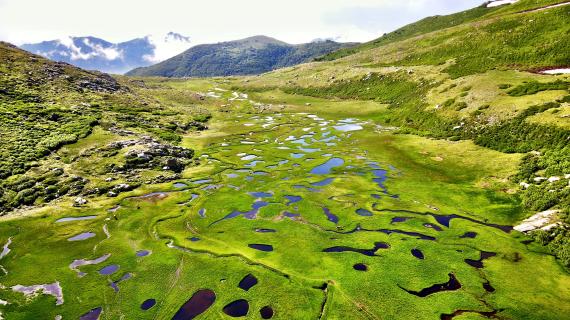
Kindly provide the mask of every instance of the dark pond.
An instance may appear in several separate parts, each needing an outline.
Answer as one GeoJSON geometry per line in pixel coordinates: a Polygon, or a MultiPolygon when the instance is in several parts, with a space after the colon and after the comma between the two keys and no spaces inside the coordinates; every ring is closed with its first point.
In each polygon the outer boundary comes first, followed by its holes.
{"type": "Polygon", "coordinates": [[[202,179],[200,180],[192,181],[193,184],[203,184],[208,183],[212,181],[211,179],[202,179]]]}
{"type": "Polygon", "coordinates": [[[331,213],[329,209],[325,207],[323,207],[323,210],[325,214],[326,215],[328,220],[336,224],[337,224],[339,220],[337,216],[332,213],[331,213]]]}
{"type": "Polygon", "coordinates": [[[311,188],[306,186],[300,185],[294,185],[293,188],[298,189],[304,189],[311,192],[319,192],[319,190],[317,189],[311,188]]]}
{"type": "Polygon", "coordinates": [[[80,315],[80,320],[98,320],[102,312],[102,307],[97,307],[84,314],[81,317],[80,315]]]}
{"type": "Polygon", "coordinates": [[[369,211],[369,210],[361,208],[360,208],[356,210],[356,214],[361,215],[359,216],[364,216],[368,217],[369,216],[373,216],[372,212],[369,211]]]}
{"type": "Polygon", "coordinates": [[[82,241],[96,236],[96,234],[92,232],[85,232],[67,239],[69,241],[82,241]]]}
{"type": "Polygon", "coordinates": [[[261,251],[268,252],[273,251],[273,249],[272,245],[262,244],[248,244],[249,247],[253,249],[255,249],[261,251]]]}
{"type": "Polygon", "coordinates": [[[206,209],[205,208],[201,208],[198,212],[198,214],[201,216],[199,217],[205,218],[206,209]]]}
{"type": "Polygon", "coordinates": [[[372,179],[382,190],[386,191],[386,189],[384,185],[384,183],[387,179],[387,171],[382,169],[374,169],[376,170],[372,170],[372,174],[376,177],[372,179]]]}
{"type": "Polygon", "coordinates": [[[468,232],[464,233],[461,237],[460,235],[460,238],[474,238],[478,235],[477,234],[476,232],[468,232]]]}
{"type": "Polygon", "coordinates": [[[268,198],[273,196],[273,194],[266,192],[248,192],[250,193],[247,193],[255,198],[268,198]]]}
{"type": "Polygon", "coordinates": [[[211,223],[210,226],[211,226],[221,221],[235,218],[241,215],[242,215],[247,219],[255,219],[258,213],[261,208],[266,206],[270,204],[269,203],[264,201],[257,201],[252,204],[252,208],[251,210],[246,212],[234,211],[222,218],[211,223]]]}
{"type": "Polygon", "coordinates": [[[119,266],[117,265],[108,265],[99,270],[99,273],[102,275],[110,275],[114,273],[119,270],[119,266]]]}
{"type": "Polygon", "coordinates": [[[443,320],[451,320],[458,316],[469,313],[479,314],[481,316],[485,318],[496,318],[496,316],[498,312],[498,310],[489,311],[487,312],[472,310],[458,310],[450,314],[441,314],[440,319],[443,320]]]}
{"type": "Polygon", "coordinates": [[[260,309],[260,314],[263,320],[264,319],[270,319],[273,317],[274,313],[273,309],[269,306],[264,306],[264,307],[260,309]]]}
{"type": "Polygon", "coordinates": [[[417,258],[420,259],[424,259],[424,255],[422,251],[419,249],[415,248],[411,250],[412,255],[417,258]]]}
{"type": "Polygon", "coordinates": [[[133,274],[131,273],[125,273],[119,280],[110,282],[110,286],[114,289],[115,292],[119,292],[119,289],[118,284],[123,281],[125,281],[132,278],[133,276],[133,274]]]}
{"type": "Polygon", "coordinates": [[[246,291],[248,291],[251,287],[255,286],[258,282],[257,278],[251,274],[248,274],[239,282],[238,287],[246,291]]]}
{"type": "Polygon", "coordinates": [[[249,310],[249,304],[247,300],[243,299],[239,299],[230,303],[223,308],[223,312],[228,315],[232,317],[241,317],[246,316],[249,310]]]}
{"type": "Polygon", "coordinates": [[[285,212],[284,211],[283,216],[293,219],[301,216],[300,215],[300,214],[293,213],[289,212],[285,212]]]}
{"type": "Polygon", "coordinates": [[[507,233],[509,233],[513,230],[513,226],[501,225],[497,224],[487,223],[474,219],[467,217],[461,216],[454,214],[445,216],[445,215],[430,214],[436,219],[436,221],[439,223],[449,228],[451,219],[462,219],[486,226],[495,228],[503,231],[507,233]]]}
{"type": "Polygon", "coordinates": [[[148,250],[140,250],[136,252],[136,256],[139,257],[144,257],[149,255],[152,253],[148,250]]]}
{"type": "Polygon", "coordinates": [[[276,231],[275,229],[261,228],[257,228],[256,227],[255,232],[262,233],[275,233],[276,231]]]}
{"type": "Polygon", "coordinates": [[[288,195],[283,196],[289,201],[285,204],[288,205],[290,205],[294,203],[298,202],[302,200],[302,196],[288,195]]]}
{"type": "Polygon", "coordinates": [[[341,166],[344,164],[344,160],[340,158],[331,158],[326,162],[312,169],[310,173],[312,174],[316,174],[320,175],[325,174],[329,174],[333,168],[341,166]]]}
{"type": "Polygon", "coordinates": [[[484,284],[483,282],[483,287],[486,291],[487,292],[491,293],[495,291],[495,288],[491,285],[489,281],[487,280],[484,284]]]}
{"type": "Polygon", "coordinates": [[[391,224],[404,222],[413,218],[410,217],[394,217],[393,219],[392,217],[391,224]]]}
{"type": "Polygon", "coordinates": [[[359,271],[368,271],[368,266],[366,264],[360,263],[356,263],[358,264],[353,265],[353,269],[359,271]]]}
{"type": "Polygon", "coordinates": [[[324,249],[323,252],[354,252],[362,254],[368,256],[375,256],[376,251],[380,249],[386,249],[390,248],[390,245],[386,243],[382,242],[376,242],[374,247],[371,249],[365,249],[355,248],[344,246],[337,246],[329,248],[324,249]]]}
{"type": "Polygon", "coordinates": [[[97,218],[97,216],[93,215],[89,216],[73,217],[66,217],[56,220],[55,223],[58,223],[76,221],[89,220],[97,218]]]}
{"type": "Polygon", "coordinates": [[[214,291],[207,289],[203,289],[194,293],[190,299],[185,303],[173,317],[172,320],[186,320],[193,319],[204,312],[215,302],[216,298],[214,291]]]}
{"type": "Polygon", "coordinates": [[[313,183],[311,183],[312,186],[321,187],[326,186],[330,184],[334,181],[334,178],[329,178],[313,183]]]}
{"type": "Polygon", "coordinates": [[[437,239],[434,237],[415,232],[411,232],[394,229],[381,229],[376,231],[381,232],[389,235],[393,233],[406,235],[416,237],[419,239],[424,240],[428,240],[433,241],[437,239]]]}
{"type": "Polygon", "coordinates": [[[461,285],[453,273],[449,273],[449,278],[448,282],[441,284],[435,284],[427,288],[425,288],[419,291],[408,290],[400,286],[402,289],[411,294],[421,297],[425,297],[432,294],[445,291],[454,291],[460,289],[461,285]]]}
{"type": "Polygon", "coordinates": [[[295,159],[299,159],[305,156],[305,154],[301,153],[291,153],[290,156],[295,159]]]}
{"type": "Polygon", "coordinates": [[[173,186],[176,188],[183,188],[187,187],[187,184],[179,182],[176,183],[175,182],[173,186]]]}
{"type": "Polygon", "coordinates": [[[155,306],[156,302],[156,300],[154,299],[147,299],[141,304],[140,308],[145,311],[148,310],[154,306],[155,306]]]}
{"type": "Polygon", "coordinates": [[[371,194],[372,197],[376,199],[381,199],[381,195],[377,194],[371,194]]]}
{"type": "Polygon", "coordinates": [[[481,251],[480,254],[480,258],[479,260],[465,259],[464,261],[471,266],[479,269],[482,268],[483,268],[483,261],[489,258],[493,257],[497,255],[496,253],[492,252],[481,251]]]}
{"type": "Polygon", "coordinates": [[[195,242],[200,241],[200,238],[198,237],[193,237],[189,238],[191,240],[189,241],[195,242]]]}

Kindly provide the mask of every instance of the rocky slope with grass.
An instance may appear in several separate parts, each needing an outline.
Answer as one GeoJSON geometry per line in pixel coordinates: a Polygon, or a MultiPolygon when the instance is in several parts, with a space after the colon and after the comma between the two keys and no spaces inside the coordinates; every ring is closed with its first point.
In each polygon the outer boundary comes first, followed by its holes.
{"type": "Polygon", "coordinates": [[[209,115],[208,111],[199,107],[200,95],[190,95],[184,100],[192,104],[180,109],[178,101],[171,101],[166,96],[163,101],[142,91],[145,83],[121,79],[116,79],[106,74],[81,70],[68,64],[50,61],[42,57],[30,54],[7,43],[0,43],[0,115],[1,119],[0,164],[0,211],[4,214],[13,209],[46,203],[65,196],[83,197],[92,194],[115,196],[122,191],[130,190],[148,181],[165,181],[175,178],[184,167],[193,163],[193,151],[178,146],[181,134],[193,130],[203,130],[209,115]],[[71,144],[82,144],[83,148],[72,150],[66,147],[71,144]]]}

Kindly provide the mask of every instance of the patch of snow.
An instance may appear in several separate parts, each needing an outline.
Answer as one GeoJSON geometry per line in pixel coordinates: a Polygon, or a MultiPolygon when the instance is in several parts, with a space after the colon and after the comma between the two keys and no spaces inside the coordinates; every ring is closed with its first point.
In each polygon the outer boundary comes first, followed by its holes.
{"type": "Polygon", "coordinates": [[[556,176],[551,176],[553,177],[548,178],[548,182],[552,182],[550,183],[555,182],[561,180],[561,178],[556,176]]]}
{"type": "Polygon", "coordinates": [[[546,211],[540,212],[526,219],[520,224],[514,227],[514,229],[520,232],[526,232],[538,229],[543,227],[549,225],[551,221],[554,217],[560,210],[548,210],[546,211]]]}
{"type": "Polygon", "coordinates": [[[554,75],[561,74],[570,74],[570,68],[560,68],[558,69],[554,69],[541,71],[541,73],[546,74],[554,75]]]}
{"type": "Polygon", "coordinates": [[[486,7],[488,8],[493,7],[495,7],[507,4],[512,4],[518,2],[518,0],[495,0],[497,1],[493,1],[489,3],[488,3],[486,7]]]}

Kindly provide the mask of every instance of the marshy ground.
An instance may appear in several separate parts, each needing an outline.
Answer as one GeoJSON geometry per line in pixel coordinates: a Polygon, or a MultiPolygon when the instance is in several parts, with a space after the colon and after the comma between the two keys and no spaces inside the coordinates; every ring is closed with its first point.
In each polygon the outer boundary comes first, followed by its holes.
{"type": "MultiPolygon", "coordinates": [[[[570,275],[542,247],[511,227],[524,217],[524,211],[515,195],[505,192],[512,184],[505,178],[517,170],[519,154],[506,154],[479,147],[468,141],[452,142],[396,133],[371,121],[373,102],[364,102],[360,108],[350,110],[338,102],[296,96],[292,107],[263,106],[208,81],[169,84],[209,92],[208,105],[213,114],[209,130],[185,135],[180,146],[195,148],[201,164],[185,168],[177,180],[160,184],[143,184],[140,188],[111,197],[94,198],[80,208],[61,201],[36,210],[36,214],[22,218],[6,217],[0,224],[2,279],[0,310],[10,319],[29,319],[31,314],[42,314],[42,318],[124,319],[178,319],[235,317],[289,319],[311,318],[432,319],[464,318],[563,319],[570,313],[570,275]]],[[[254,93],[259,98],[271,99],[277,92],[254,93]]],[[[81,152],[82,147],[70,145],[62,152],[81,152]]]]}

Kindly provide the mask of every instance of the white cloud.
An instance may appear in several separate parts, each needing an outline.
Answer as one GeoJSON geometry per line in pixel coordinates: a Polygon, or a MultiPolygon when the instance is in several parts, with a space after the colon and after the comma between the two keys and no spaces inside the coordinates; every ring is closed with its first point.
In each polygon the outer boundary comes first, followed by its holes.
{"type": "Polygon", "coordinates": [[[191,45],[190,37],[186,37],[176,33],[170,32],[167,34],[162,36],[152,35],[147,36],[146,38],[154,47],[154,51],[153,55],[145,55],[143,58],[147,61],[152,63],[156,63],[165,60],[178,54],[188,49],[191,45]]]}
{"type": "MultiPolygon", "coordinates": [[[[57,41],[62,45],[66,47],[70,50],[70,56],[71,60],[87,60],[91,59],[95,57],[99,57],[107,60],[111,60],[122,59],[123,52],[114,46],[106,47],[101,46],[103,45],[91,43],[88,39],[83,39],[83,44],[89,47],[92,50],[89,52],[82,52],[81,48],[76,45],[72,37],[63,37],[57,41]]],[[[50,56],[48,52],[48,57],[50,56]]]]}
{"type": "MultiPolygon", "coordinates": [[[[292,43],[308,42],[316,38],[338,37],[347,41],[359,41],[370,40],[400,25],[395,24],[430,15],[447,13],[481,4],[484,0],[289,0],[285,1],[269,0],[217,0],[199,1],[177,0],[106,0],[90,1],[64,0],[0,0],[0,39],[20,44],[70,36],[94,36],[116,43],[140,37],[145,34],[165,34],[170,31],[175,31],[192,37],[192,45],[231,40],[262,34],[292,43]],[[362,24],[358,16],[354,16],[358,9],[373,9],[375,15],[370,14],[365,17],[368,22],[381,21],[396,21],[383,26],[362,24]],[[394,6],[400,9],[388,10],[394,6]]],[[[159,51],[156,59],[163,56],[159,51]]]]}

